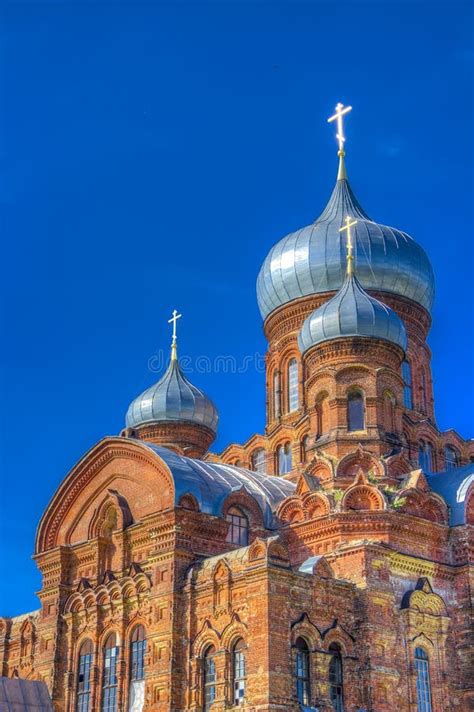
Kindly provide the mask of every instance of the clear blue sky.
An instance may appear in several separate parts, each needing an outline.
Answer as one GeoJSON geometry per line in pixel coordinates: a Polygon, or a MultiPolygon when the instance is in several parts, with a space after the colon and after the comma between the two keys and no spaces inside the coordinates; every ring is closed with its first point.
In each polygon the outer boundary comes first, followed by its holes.
{"type": "MultiPolygon", "coordinates": [[[[372,218],[408,231],[426,248],[436,272],[437,292],[431,336],[437,419],[441,429],[453,427],[466,437],[473,435],[472,321],[473,259],[472,179],[473,71],[472,10],[471,3],[191,3],[9,2],[1,8],[0,210],[2,243],[1,456],[1,614],[16,614],[36,608],[40,578],[31,559],[37,522],[59,482],[78,458],[102,436],[120,432],[129,402],[158,376],[149,371],[148,359],[170,343],[167,319],[174,306],[182,311],[180,352],[191,357],[232,355],[240,365],[245,356],[266,351],[255,295],[255,279],[269,248],[286,233],[309,223],[319,214],[331,192],[336,174],[336,143],[327,119],[338,100],[355,107],[347,123],[348,175],[358,197],[372,218]]],[[[198,373],[190,377],[214,398],[222,416],[215,450],[262,430],[264,423],[264,376],[251,367],[242,373],[198,373]]]]}

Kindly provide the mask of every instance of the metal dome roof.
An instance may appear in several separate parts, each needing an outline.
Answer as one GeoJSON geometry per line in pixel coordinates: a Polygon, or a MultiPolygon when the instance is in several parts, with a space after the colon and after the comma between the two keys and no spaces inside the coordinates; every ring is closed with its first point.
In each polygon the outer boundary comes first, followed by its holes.
{"type": "Polygon", "coordinates": [[[188,381],[180,368],[178,359],[173,354],[168,369],[160,380],[141,394],[130,404],[126,416],[126,427],[135,427],[146,423],[170,421],[180,421],[194,423],[205,426],[216,432],[218,420],[218,413],[214,404],[203,392],[188,381]]]}
{"type": "Polygon", "coordinates": [[[166,464],[171,471],[175,488],[175,504],[179,503],[180,497],[190,492],[196,499],[202,512],[222,517],[222,508],[227,496],[244,489],[255,499],[261,509],[266,527],[273,528],[278,525],[274,512],[281,501],[294,493],[295,485],[284,478],[257,473],[244,468],[222,463],[213,463],[182,456],[167,448],[141,441],[141,445],[156,453],[166,464]]]}
{"type": "Polygon", "coordinates": [[[345,251],[339,230],[345,217],[349,216],[358,220],[354,236],[357,273],[364,288],[402,295],[430,310],[434,296],[434,277],[432,267],[424,250],[405,232],[376,223],[366,214],[354,195],[343,170],[340,175],[326,208],[314,223],[288,235],[277,243],[269,252],[260,270],[257,281],[257,298],[262,317],[266,318],[275,309],[295,299],[311,294],[338,290],[343,283],[345,269],[345,251]]]}
{"type": "Polygon", "coordinates": [[[305,353],[309,348],[328,340],[350,336],[359,336],[376,338],[391,341],[406,351],[407,339],[405,327],[399,316],[390,308],[378,300],[368,295],[362,287],[356,276],[351,273],[347,275],[345,281],[337,294],[308,316],[305,320],[298,336],[298,344],[301,352],[305,353]]]}

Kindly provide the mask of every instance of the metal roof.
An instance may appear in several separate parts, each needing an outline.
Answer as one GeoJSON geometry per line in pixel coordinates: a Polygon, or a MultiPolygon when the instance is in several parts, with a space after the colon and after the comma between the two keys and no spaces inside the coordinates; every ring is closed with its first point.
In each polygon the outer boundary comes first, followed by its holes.
{"type": "Polygon", "coordinates": [[[135,427],[147,423],[173,421],[179,421],[195,423],[206,426],[216,433],[218,421],[218,412],[213,402],[199,389],[188,381],[184,375],[177,359],[172,359],[163,377],[134,400],[129,407],[126,416],[126,427],[135,427]]]}
{"type": "Polygon", "coordinates": [[[409,298],[430,310],[434,296],[434,277],[432,267],[424,250],[405,232],[374,222],[365,212],[357,200],[347,180],[342,179],[337,182],[326,208],[314,223],[286,236],[271,249],[262,266],[257,281],[257,297],[262,317],[266,318],[272,311],[294,299],[311,294],[338,290],[344,281],[346,258],[344,240],[339,231],[345,217],[349,216],[359,220],[353,231],[355,261],[358,276],[364,288],[397,294],[409,298]]]}
{"type": "Polygon", "coordinates": [[[442,496],[449,508],[449,519],[450,526],[462,525],[466,523],[465,500],[469,487],[474,480],[474,463],[469,463],[468,465],[457,468],[453,468],[443,472],[427,474],[426,477],[430,486],[433,491],[442,496]]]}
{"type": "Polygon", "coordinates": [[[53,712],[53,707],[47,687],[44,682],[13,678],[0,677],[0,708],[1,712],[53,712]]]}
{"type": "Polygon", "coordinates": [[[256,500],[262,512],[264,523],[267,528],[275,528],[277,524],[274,513],[279,503],[285,498],[293,494],[295,489],[294,484],[282,478],[264,475],[237,466],[202,461],[182,456],[166,448],[142,441],[141,444],[153,451],[163,460],[170,470],[175,484],[175,505],[183,494],[190,493],[194,496],[199,504],[201,511],[218,516],[222,516],[222,507],[229,494],[244,489],[256,500]]]}
{"type": "Polygon", "coordinates": [[[303,354],[310,348],[327,340],[350,336],[360,336],[376,338],[391,341],[406,351],[407,339],[405,327],[399,316],[390,308],[378,300],[368,295],[363,289],[357,278],[353,275],[348,275],[341,288],[336,295],[325,303],[306,318],[298,336],[298,342],[300,350],[303,354]]]}

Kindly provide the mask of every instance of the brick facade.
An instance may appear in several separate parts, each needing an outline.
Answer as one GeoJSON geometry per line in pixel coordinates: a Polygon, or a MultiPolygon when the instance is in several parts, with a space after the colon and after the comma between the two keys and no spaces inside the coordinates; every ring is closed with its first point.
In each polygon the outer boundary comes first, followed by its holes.
{"type": "Polygon", "coordinates": [[[428,669],[432,711],[474,711],[472,596],[474,581],[474,483],[463,490],[463,518],[453,526],[449,503],[435,491],[418,460],[421,445],[430,447],[431,470],[440,471],[474,461],[474,444],[452,431],[441,433],[436,426],[427,334],[431,318],[424,308],[400,296],[376,294],[398,313],[408,329],[407,357],[398,346],[383,340],[351,337],[321,344],[300,357],[296,337],[305,317],[331,295],[321,294],[294,300],[267,317],[267,422],[264,434],[254,435],[245,445],[231,444],[220,456],[207,452],[214,435],[208,428],[188,423],[158,423],[123,431],[120,437],[105,438],[81,459],[58,488],[39,525],[34,558],[42,574],[39,611],[14,618],[0,618],[0,674],[46,681],[57,712],[104,710],[106,695],[115,696],[108,710],[220,712],[236,706],[236,694],[242,694],[239,708],[248,712],[278,712],[301,709],[300,702],[321,712],[380,712],[428,710],[420,705],[417,684],[428,669]],[[277,527],[268,524],[250,486],[230,489],[216,514],[203,506],[198,496],[178,485],[179,474],[145,443],[159,444],[182,455],[264,471],[265,476],[278,475],[295,484],[291,496],[282,496],[275,510],[277,527]],[[298,376],[298,407],[290,409],[288,368],[295,360],[298,376]],[[240,540],[229,540],[230,520],[239,511],[247,529],[240,540]],[[360,427],[350,426],[350,394],[358,399],[360,427]],[[402,369],[405,357],[410,363],[411,384],[402,369]],[[137,663],[143,648],[143,673],[137,663]],[[245,660],[238,675],[235,661],[245,660]],[[141,649],[139,630],[146,640],[141,649]]]}

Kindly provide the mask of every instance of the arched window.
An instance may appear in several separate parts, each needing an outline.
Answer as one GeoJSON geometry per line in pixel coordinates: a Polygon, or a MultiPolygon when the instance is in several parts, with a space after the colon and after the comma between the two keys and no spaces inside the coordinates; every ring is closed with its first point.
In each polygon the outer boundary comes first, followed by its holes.
{"type": "Polygon", "coordinates": [[[328,433],[329,429],[329,406],[328,397],[327,393],[323,393],[318,396],[316,403],[316,437],[319,438],[328,433]]]}
{"type": "Polygon", "coordinates": [[[308,459],[310,442],[310,437],[309,435],[305,435],[302,440],[301,443],[301,461],[302,463],[306,463],[308,459]]]}
{"type": "Polygon", "coordinates": [[[265,448],[259,448],[254,450],[251,457],[251,469],[256,472],[266,474],[266,463],[265,448]]]}
{"type": "Polygon", "coordinates": [[[287,376],[288,394],[288,411],[291,412],[297,410],[299,406],[298,381],[298,365],[297,360],[294,358],[288,362],[287,376]]]}
{"type": "Polygon", "coordinates": [[[277,464],[278,474],[281,475],[288,473],[292,470],[292,454],[290,442],[285,444],[279,446],[277,450],[277,464]]]}
{"type": "Polygon", "coordinates": [[[236,507],[231,507],[228,511],[226,517],[226,521],[230,522],[226,540],[226,541],[230,543],[242,546],[248,546],[248,533],[249,525],[247,517],[242,510],[236,507]]]}
{"type": "Polygon", "coordinates": [[[410,364],[408,360],[404,360],[402,363],[402,376],[404,383],[404,404],[406,408],[411,409],[413,408],[412,395],[412,381],[411,368],[410,364]]]}
{"type": "Polygon", "coordinates": [[[93,656],[93,648],[91,640],[85,640],[82,644],[79,651],[78,666],[77,691],[77,697],[76,712],[90,712],[90,704],[91,686],[90,681],[93,656]]]}
{"type": "Polygon", "coordinates": [[[447,470],[456,468],[458,465],[458,456],[457,452],[455,448],[447,444],[444,451],[445,459],[445,466],[447,470]]]}
{"type": "Polygon", "coordinates": [[[309,648],[304,638],[298,637],[295,643],[295,666],[294,671],[296,696],[298,701],[304,705],[310,705],[310,668],[309,661],[310,663],[309,648]]]}
{"type": "Polygon", "coordinates": [[[130,649],[130,678],[129,709],[138,712],[143,709],[145,698],[145,682],[144,659],[146,648],[146,639],[145,630],[142,625],[138,625],[134,630],[131,638],[130,649]]]}
{"type": "Polygon", "coordinates": [[[280,391],[280,383],[279,372],[275,371],[273,375],[273,415],[276,420],[281,414],[280,391]]]}
{"type": "Polygon", "coordinates": [[[433,462],[432,447],[430,443],[424,441],[420,441],[419,445],[418,454],[418,462],[420,467],[424,472],[428,473],[432,472],[433,462]]]}
{"type": "Polygon", "coordinates": [[[342,658],[339,645],[334,643],[329,646],[329,652],[331,653],[331,657],[329,665],[329,675],[330,697],[334,712],[343,712],[343,673],[342,658]]]}
{"type": "Polygon", "coordinates": [[[246,680],[246,670],[245,645],[243,640],[239,639],[234,645],[232,654],[233,660],[232,668],[233,676],[233,705],[239,705],[243,704],[245,696],[246,680]]]}
{"type": "Polygon", "coordinates": [[[210,710],[211,706],[214,702],[216,697],[216,680],[215,653],[215,648],[211,646],[205,651],[203,662],[203,677],[204,699],[204,704],[203,706],[204,712],[210,710]]]}
{"type": "Polygon", "coordinates": [[[417,647],[415,651],[416,687],[417,691],[417,706],[418,712],[432,712],[431,699],[431,692],[429,666],[429,659],[427,654],[424,649],[417,647]]]}
{"type": "Polygon", "coordinates": [[[104,647],[103,658],[102,683],[102,695],[101,712],[116,712],[117,708],[117,689],[118,685],[117,676],[117,668],[119,649],[115,632],[108,636],[104,647]]]}
{"type": "Polygon", "coordinates": [[[363,393],[359,390],[352,390],[348,392],[347,401],[347,411],[348,431],[359,431],[365,429],[365,406],[363,393]]]}

